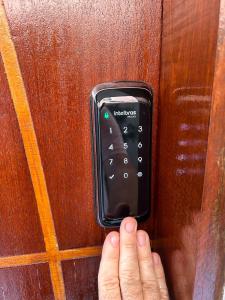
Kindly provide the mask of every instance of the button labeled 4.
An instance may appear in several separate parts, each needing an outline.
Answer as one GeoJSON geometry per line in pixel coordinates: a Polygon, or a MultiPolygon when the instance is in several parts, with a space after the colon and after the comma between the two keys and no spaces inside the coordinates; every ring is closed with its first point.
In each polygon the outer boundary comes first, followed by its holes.
{"type": "Polygon", "coordinates": [[[114,148],[113,144],[111,144],[108,148],[109,150],[113,150],[114,148]]]}

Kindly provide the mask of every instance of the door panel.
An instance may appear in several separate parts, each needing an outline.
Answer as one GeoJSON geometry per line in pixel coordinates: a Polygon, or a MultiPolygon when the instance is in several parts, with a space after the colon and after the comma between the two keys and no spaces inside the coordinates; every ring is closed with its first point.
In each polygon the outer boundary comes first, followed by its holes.
{"type": "Polygon", "coordinates": [[[27,253],[44,251],[44,244],[37,209],[35,198],[27,164],[25,155],[16,117],[11,98],[6,77],[4,73],[4,67],[0,56],[0,128],[0,139],[1,143],[0,152],[0,226],[0,256],[18,255],[27,253]]]}
{"type": "MultiPolygon", "coordinates": [[[[30,107],[32,119],[29,120],[29,127],[33,128],[37,139],[37,146],[24,139],[26,152],[29,147],[39,156],[36,146],[40,147],[40,160],[36,169],[41,185],[33,184],[43,197],[38,203],[47,252],[26,258],[26,263],[30,262],[35,263],[41,259],[49,261],[54,294],[57,300],[78,295],[88,298],[91,292],[96,296],[96,281],[99,258],[88,258],[100,254],[100,249],[95,246],[102,243],[105,233],[96,223],[94,214],[93,197],[90,120],[89,111],[89,97],[91,89],[98,83],[116,80],[144,80],[152,86],[154,91],[154,128],[153,141],[156,137],[161,27],[161,1],[155,1],[80,1],[16,1],[6,0],[4,3],[11,34],[19,64],[19,71],[16,67],[14,73],[20,77],[20,69],[24,85],[20,82],[21,93],[26,92],[28,104],[24,99],[18,104],[26,107],[27,115],[30,107]],[[75,275],[81,283],[87,278],[87,289],[82,289],[80,283],[75,290],[71,282],[75,275]],[[72,263],[72,272],[69,263],[61,261],[83,257],[81,261],[72,263]],[[51,211],[43,212],[41,201],[47,206],[49,197],[51,211]],[[89,271],[92,267],[94,261],[93,276],[90,283],[93,287],[89,289],[89,271]],[[52,212],[54,224],[49,220],[52,212]],[[45,182],[48,192],[46,195],[45,182]]],[[[13,80],[10,81],[10,68],[14,68],[8,56],[14,50],[12,45],[8,48],[10,36],[3,35],[3,54],[11,89],[16,93],[17,88],[13,87],[13,80]]],[[[20,258],[16,257],[7,260],[8,266],[12,260],[15,265],[19,264],[20,258]]],[[[150,232],[152,220],[142,225],[150,232]]],[[[29,167],[33,178],[37,175],[32,173],[32,165],[29,161],[29,167]]],[[[20,124],[21,133],[27,128],[20,124]]],[[[16,110],[17,116],[21,121],[20,111],[16,110]]],[[[155,158],[154,160],[153,173],[155,170],[155,158]]],[[[155,157],[155,141],[153,155],[155,157]]],[[[17,103],[18,99],[12,99],[17,103]]]]}
{"type": "Polygon", "coordinates": [[[97,284],[97,277],[99,265],[100,257],[93,257],[91,258],[72,260],[66,261],[62,263],[63,274],[65,282],[65,287],[67,300],[79,299],[96,300],[98,299],[97,284]]]}
{"type": "Polygon", "coordinates": [[[0,271],[0,282],[1,286],[0,291],[0,299],[11,299],[15,300],[26,299],[38,299],[53,300],[54,298],[52,289],[50,276],[49,269],[47,264],[38,264],[40,265],[21,266],[16,268],[2,269],[0,271]]]}
{"type": "Polygon", "coordinates": [[[6,299],[97,299],[97,276],[102,243],[107,232],[96,224],[94,211],[89,97],[91,89],[98,83],[116,80],[143,80],[152,86],[154,93],[153,158],[153,213],[150,220],[141,225],[151,236],[153,249],[160,252],[165,268],[171,299],[203,299],[220,299],[223,279],[221,263],[223,258],[223,239],[218,238],[223,234],[224,194],[223,188],[224,169],[217,155],[224,148],[223,131],[218,122],[222,123],[223,76],[223,43],[217,43],[219,11],[221,20],[219,40],[223,40],[224,1],[215,0],[199,1],[181,0],[147,1],[112,0],[76,1],[4,0],[4,6],[0,4],[0,48],[2,59],[0,63],[0,120],[2,145],[0,151],[1,164],[0,223],[0,276],[2,297],[7,295],[6,299]],[[214,250],[213,263],[208,263],[208,257],[214,250]],[[204,278],[204,272],[214,274],[209,278],[204,278]],[[208,188],[212,181],[215,185],[212,190],[208,188]]]}
{"type": "Polygon", "coordinates": [[[159,140],[157,157],[158,163],[157,206],[157,214],[156,237],[163,242],[159,250],[164,259],[168,281],[172,288],[171,293],[172,299],[192,299],[195,275],[198,234],[198,228],[201,216],[202,194],[204,181],[210,111],[212,96],[213,79],[217,37],[219,1],[164,1],[163,10],[163,20],[161,62],[160,97],[159,125],[158,136],[159,140]]]}
{"type": "Polygon", "coordinates": [[[161,5],[159,1],[94,1],[42,1],[16,1],[5,0],[5,5],[27,93],[42,160],[60,249],[74,248],[100,244],[105,234],[96,224],[93,209],[93,197],[90,124],[89,119],[89,97],[91,89],[98,83],[116,80],[144,80],[153,86],[155,97],[155,117],[156,115],[158,90],[161,5]]]}

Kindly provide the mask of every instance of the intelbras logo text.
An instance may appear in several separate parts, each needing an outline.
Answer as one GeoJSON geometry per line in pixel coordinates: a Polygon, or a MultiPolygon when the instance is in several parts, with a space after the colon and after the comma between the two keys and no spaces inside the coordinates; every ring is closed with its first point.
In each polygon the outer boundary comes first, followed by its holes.
{"type": "Polygon", "coordinates": [[[124,110],[122,111],[114,111],[114,116],[122,116],[135,117],[136,115],[136,111],[133,111],[129,110],[131,111],[124,110]]]}

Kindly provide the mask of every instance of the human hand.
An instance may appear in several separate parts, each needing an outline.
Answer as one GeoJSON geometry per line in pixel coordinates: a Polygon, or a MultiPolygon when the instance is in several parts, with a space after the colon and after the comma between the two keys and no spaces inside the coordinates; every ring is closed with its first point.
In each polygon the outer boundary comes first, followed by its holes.
{"type": "Polygon", "coordinates": [[[135,219],[127,216],[122,222],[120,228],[120,233],[114,231],[108,234],[104,242],[98,278],[99,294],[99,300],[122,300],[133,300],[131,299],[140,300],[165,300],[169,299],[164,273],[160,257],[157,253],[151,253],[150,242],[147,232],[140,230],[137,231],[137,223],[135,219]]]}

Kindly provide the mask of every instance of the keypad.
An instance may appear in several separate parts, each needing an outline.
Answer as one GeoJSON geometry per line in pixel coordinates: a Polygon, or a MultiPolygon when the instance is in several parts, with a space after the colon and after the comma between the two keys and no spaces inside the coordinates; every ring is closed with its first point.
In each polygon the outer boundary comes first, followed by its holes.
{"type": "Polygon", "coordinates": [[[101,154],[101,162],[103,166],[103,184],[104,188],[103,192],[105,201],[104,206],[104,214],[109,218],[121,218],[128,215],[135,216],[144,214],[148,206],[150,178],[150,138],[151,134],[150,121],[150,107],[144,103],[135,101],[132,103],[108,103],[102,107],[100,114],[101,154]]]}

